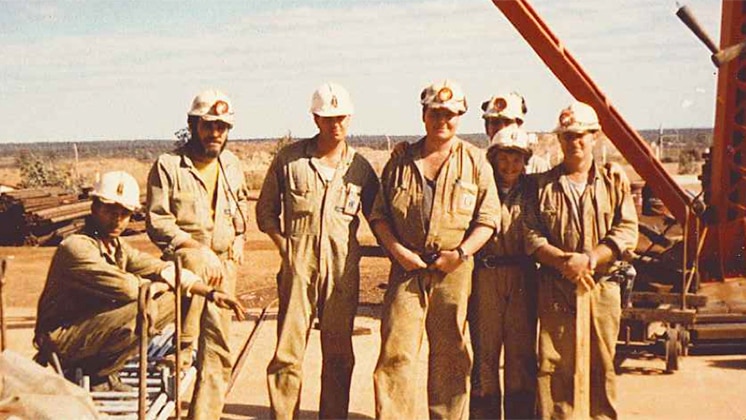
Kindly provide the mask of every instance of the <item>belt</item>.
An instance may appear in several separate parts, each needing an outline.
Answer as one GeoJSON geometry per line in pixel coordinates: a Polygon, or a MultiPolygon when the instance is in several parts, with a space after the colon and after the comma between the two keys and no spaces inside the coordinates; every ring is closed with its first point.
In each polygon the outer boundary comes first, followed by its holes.
{"type": "Polygon", "coordinates": [[[530,266],[534,265],[534,261],[532,258],[525,256],[511,256],[489,255],[479,255],[476,259],[478,267],[487,268],[494,268],[502,266],[530,266]]]}

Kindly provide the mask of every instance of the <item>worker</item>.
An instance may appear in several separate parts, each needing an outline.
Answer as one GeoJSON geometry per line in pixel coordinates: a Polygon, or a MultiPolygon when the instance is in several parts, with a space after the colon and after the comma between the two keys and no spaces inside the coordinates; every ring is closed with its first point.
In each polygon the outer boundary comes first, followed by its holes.
{"type": "Polygon", "coordinates": [[[533,260],[525,254],[523,243],[523,221],[526,205],[525,200],[532,183],[526,175],[526,165],[532,154],[526,133],[521,129],[497,131],[487,151],[487,157],[493,168],[502,210],[499,229],[476,255],[474,280],[469,312],[469,321],[472,344],[474,348],[474,367],[472,371],[472,390],[470,402],[470,418],[501,419],[504,407],[504,417],[510,419],[526,419],[535,417],[536,379],[536,266],[533,260]],[[500,360],[503,346],[505,350],[504,367],[504,401],[500,381],[500,360]]]}
{"type": "MultiPolygon", "coordinates": [[[[185,267],[207,280],[210,285],[230,294],[234,294],[237,269],[242,260],[248,203],[242,168],[236,156],[226,149],[229,131],[234,126],[234,110],[232,102],[226,94],[210,88],[194,97],[187,119],[191,136],[185,144],[174,151],[160,155],[150,170],[148,181],[146,224],[149,237],[162,250],[164,259],[181,258],[185,267]]],[[[220,417],[232,370],[232,359],[229,345],[231,313],[195,297],[189,304],[184,327],[184,339],[180,346],[187,356],[197,340],[197,363],[200,367],[189,412],[190,417],[196,419],[215,419],[220,417]],[[205,317],[218,317],[218,329],[206,331],[199,328],[205,317]]]]}
{"type": "MultiPolygon", "coordinates": [[[[497,133],[503,130],[508,130],[513,131],[519,128],[523,125],[527,108],[525,98],[517,92],[510,92],[508,93],[500,93],[483,102],[481,108],[483,111],[482,118],[484,119],[485,131],[489,139],[493,139],[497,133]]],[[[551,168],[550,162],[533,152],[527,164],[526,174],[545,172],[551,168]]],[[[536,141],[528,145],[533,149],[537,146],[536,141]]]]}
{"type": "Polygon", "coordinates": [[[531,199],[524,224],[526,252],[535,257],[541,265],[539,276],[538,306],[540,324],[539,347],[538,394],[540,417],[545,418],[568,418],[573,416],[573,379],[575,371],[576,289],[581,288],[590,291],[592,330],[590,340],[590,414],[592,418],[617,418],[614,359],[621,314],[619,276],[612,275],[622,265],[620,259],[636,246],[638,235],[636,213],[628,182],[624,173],[601,166],[594,161],[593,148],[601,128],[596,112],[587,104],[575,101],[561,112],[556,130],[564,156],[562,163],[537,178],[537,186],[531,199]]]}
{"type": "Polygon", "coordinates": [[[416,376],[419,352],[425,331],[429,341],[428,380],[427,387],[429,414],[432,418],[468,418],[470,375],[472,365],[470,345],[466,336],[466,315],[475,253],[491,236],[496,227],[500,208],[492,170],[483,151],[460,139],[456,134],[460,118],[467,110],[466,99],[460,87],[452,81],[446,80],[428,85],[421,93],[420,100],[426,135],[400,154],[393,156],[385,166],[370,221],[373,230],[390,257],[392,264],[384,303],[381,328],[381,349],[374,375],[377,419],[416,418],[415,405],[418,382],[416,376]]]}
{"type": "MultiPolygon", "coordinates": [[[[174,299],[170,293],[161,293],[174,286],[175,271],[174,262],[166,262],[130,247],[120,236],[127,226],[132,214],[140,205],[138,184],[132,176],[122,171],[106,172],[92,191],[91,213],[81,233],[71,235],[63,241],[55,252],[38,306],[34,343],[40,351],[36,359],[44,364],[51,360],[51,351],[56,352],[67,377],[72,380],[77,369],[90,377],[91,391],[132,391],[131,387],[121,383],[118,373],[127,360],[134,356],[137,350],[136,318],[138,311],[138,291],[142,284],[152,281],[154,325],[158,330],[174,319],[174,299]]],[[[209,286],[189,270],[183,270],[181,280],[182,291],[185,296],[196,295],[205,297],[222,308],[231,309],[240,319],[245,311],[236,299],[209,286]]]]}
{"type": "Polygon", "coordinates": [[[272,418],[283,419],[297,418],[299,411],[303,359],[314,317],[319,319],[323,363],[319,418],[346,418],[348,414],[350,387],[354,361],[352,335],[359,293],[361,251],[356,237],[361,216],[368,217],[378,189],[378,179],[369,162],[346,142],[346,136],[354,109],[348,90],[336,83],[324,83],[313,92],[310,110],[319,133],[313,137],[293,143],[283,148],[273,160],[265,178],[256,208],[257,226],[273,240],[282,259],[277,286],[279,300],[277,346],[273,357],[267,368],[267,378],[272,418]]]}

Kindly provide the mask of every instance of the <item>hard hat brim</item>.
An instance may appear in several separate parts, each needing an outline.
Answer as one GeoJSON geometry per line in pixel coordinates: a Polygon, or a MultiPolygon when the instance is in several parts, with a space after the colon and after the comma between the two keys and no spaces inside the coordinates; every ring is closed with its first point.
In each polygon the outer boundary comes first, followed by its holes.
{"type": "Polygon", "coordinates": [[[312,110],[311,113],[320,117],[335,117],[353,115],[353,109],[334,109],[332,110],[312,110]]]}
{"type": "Polygon", "coordinates": [[[426,108],[433,109],[447,109],[452,112],[459,115],[463,115],[466,111],[466,107],[445,103],[433,103],[426,106],[425,104],[426,108]]]}
{"type": "Polygon", "coordinates": [[[581,134],[583,133],[599,131],[601,128],[599,124],[594,124],[590,125],[572,125],[567,127],[559,126],[555,128],[554,132],[560,134],[565,132],[569,132],[581,134]]]}
{"type": "Polygon", "coordinates": [[[528,159],[533,155],[533,151],[530,149],[524,148],[517,146],[507,146],[499,144],[493,144],[488,147],[488,151],[511,151],[518,152],[525,155],[528,159]]]}
{"type": "Polygon", "coordinates": [[[225,115],[219,116],[208,114],[201,115],[197,115],[189,114],[193,116],[198,116],[202,119],[206,121],[221,121],[225,123],[232,129],[234,125],[234,120],[233,115],[225,115]]]}
{"type": "Polygon", "coordinates": [[[125,203],[119,200],[108,197],[102,194],[90,193],[91,196],[96,198],[103,203],[108,204],[115,204],[119,205],[128,210],[134,212],[138,210],[141,206],[140,203],[135,204],[133,203],[125,203]]]}

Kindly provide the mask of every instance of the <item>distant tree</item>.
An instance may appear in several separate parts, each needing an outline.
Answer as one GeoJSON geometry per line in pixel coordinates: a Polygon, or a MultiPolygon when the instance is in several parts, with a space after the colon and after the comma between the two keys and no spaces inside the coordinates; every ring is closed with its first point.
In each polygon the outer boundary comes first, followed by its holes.
{"type": "Polygon", "coordinates": [[[678,173],[683,175],[684,174],[693,174],[697,173],[698,169],[698,152],[694,149],[690,149],[686,150],[682,150],[679,154],[679,162],[678,173]]]}
{"type": "Polygon", "coordinates": [[[277,154],[281,149],[293,142],[292,132],[289,129],[288,132],[282,137],[277,140],[274,151],[272,153],[273,156],[277,154]]]}
{"type": "Polygon", "coordinates": [[[78,191],[85,181],[80,176],[76,176],[72,166],[65,168],[60,167],[53,164],[51,158],[43,158],[27,152],[22,152],[17,159],[17,164],[21,173],[21,181],[18,187],[25,188],[62,187],[71,191],[78,191]]]}

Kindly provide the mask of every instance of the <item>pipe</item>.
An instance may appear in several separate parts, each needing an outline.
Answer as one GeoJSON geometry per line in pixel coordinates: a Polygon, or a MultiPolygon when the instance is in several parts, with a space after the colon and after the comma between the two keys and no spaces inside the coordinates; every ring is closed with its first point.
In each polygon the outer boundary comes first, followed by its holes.
{"type": "Polygon", "coordinates": [[[7,333],[7,329],[5,313],[5,305],[4,288],[6,281],[6,275],[8,264],[8,260],[4,257],[0,262],[0,352],[4,352],[6,348],[7,333]]]}
{"type": "Polygon", "coordinates": [[[151,297],[150,283],[144,283],[139,287],[138,306],[138,321],[140,340],[139,344],[138,395],[138,420],[145,420],[147,412],[147,373],[148,355],[147,357],[149,323],[148,316],[148,308],[150,303],[151,297]]]}
{"type": "Polygon", "coordinates": [[[182,330],[181,313],[181,297],[182,263],[180,256],[174,254],[175,270],[174,292],[175,300],[175,332],[173,337],[175,352],[175,368],[174,387],[175,417],[177,420],[181,419],[181,397],[180,393],[181,377],[181,334],[182,330]]]}

